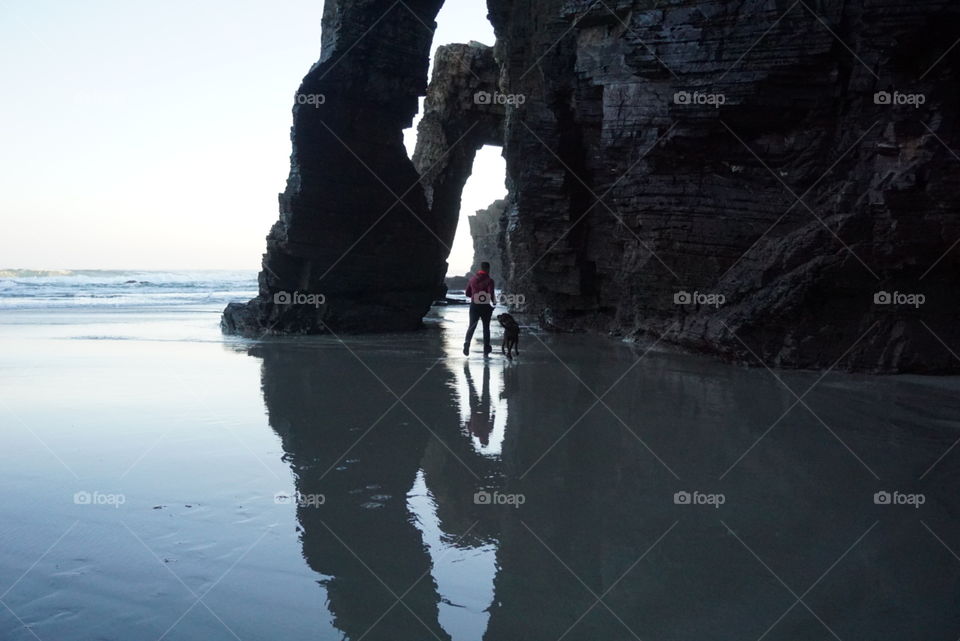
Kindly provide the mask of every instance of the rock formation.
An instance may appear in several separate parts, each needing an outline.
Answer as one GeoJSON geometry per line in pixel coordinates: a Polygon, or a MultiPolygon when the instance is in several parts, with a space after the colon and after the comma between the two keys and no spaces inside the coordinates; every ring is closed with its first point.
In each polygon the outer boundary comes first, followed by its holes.
{"type": "Polygon", "coordinates": [[[845,2],[766,0],[617,1],[488,0],[497,40],[492,56],[475,44],[440,48],[414,161],[422,182],[406,192],[406,178],[416,181],[398,138],[423,87],[430,33],[411,14],[432,21],[438,3],[411,3],[412,13],[397,6],[362,40],[356,37],[375,21],[368,3],[328,0],[324,28],[324,57],[305,79],[301,93],[330,93],[323,107],[295,106],[291,179],[267,247],[259,299],[225,312],[226,330],[317,331],[316,313],[272,306],[271,295],[285,287],[321,285],[329,297],[322,320],[348,330],[413,328],[441,277],[455,209],[476,146],[501,139],[506,160],[508,196],[498,241],[510,287],[547,326],[659,339],[738,360],[787,367],[838,367],[871,371],[947,372],[960,369],[957,288],[960,263],[959,174],[956,77],[960,63],[960,6],[947,0],[852,0],[845,2]],[[394,199],[391,191],[406,198],[368,237],[357,238],[394,199]],[[406,262],[406,292],[391,298],[396,279],[376,280],[406,262]],[[327,131],[328,126],[389,183],[388,190],[327,131]],[[487,105],[471,98],[478,90],[492,95],[487,105]],[[347,247],[359,245],[325,274],[347,247]]]}
{"type": "Polygon", "coordinates": [[[497,278],[506,273],[505,265],[502,259],[502,248],[503,234],[501,233],[503,217],[506,207],[506,200],[498,199],[485,209],[477,210],[474,215],[468,217],[468,222],[473,243],[474,255],[471,272],[478,270],[482,261],[490,262],[493,275],[497,278]]]}
{"type": "Polygon", "coordinates": [[[742,360],[774,366],[842,367],[875,371],[957,371],[960,360],[941,344],[960,346],[955,295],[960,251],[950,249],[960,236],[958,177],[957,91],[959,6],[942,0],[821,2],[518,2],[490,0],[503,92],[525,95],[525,104],[507,112],[505,141],[510,205],[504,234],[511,286],[526,296],[527,308],[560,327],[583,327],[632,336],[645,335],[742,360]]]}
{"type": "Polygon", "coordinates": [[[417,141],[413,162],[421,178],[425,196],[433,218],[439,225],[438,234],[448,248],[453,243],[459,215],[461,194],[471,171],[476,151],[486,144],[502,145],[505,106],[494,101],[498,86],[499,68],[494,59],[492,48],[472,41],[469,45],[454,44],[438,47],[435,54],[433,73],[424,104],[424,114],[418,126],[417,141]]]}
{"type": "Polygon", "coordinates": [[[418,107],[418,97],[424,94],[435,18],[442,0],[411,0],[385,8],[381,3],[329,0],[324,7],[322,56],[305,77],[294,99],[291,168],[285,191],[280,196],[280,218],[268,234],[257,298],[243,305],[232,304],[224,311],[223,330],[252,336],[264,333],[317,333],[326,331],[403,330],[416,328],[440,287],[446,270],[445,249],[413,165],[403,145],[402,130],[410,125],[418,107]]]}

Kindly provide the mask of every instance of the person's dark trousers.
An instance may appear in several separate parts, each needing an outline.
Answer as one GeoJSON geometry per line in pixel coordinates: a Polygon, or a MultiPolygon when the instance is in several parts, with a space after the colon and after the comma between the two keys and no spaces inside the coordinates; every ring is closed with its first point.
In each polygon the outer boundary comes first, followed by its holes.
{"type": "Polygon", "coordinates": [[[464,344],[464,353],[468,352],[478,321],[482,321],[484,346],[484,353],[488,353],[492,351],[490,340],[490,325],[493,309],[490,304],[480,303],[471,303],[469,313],[469,325],[464,344]]]}

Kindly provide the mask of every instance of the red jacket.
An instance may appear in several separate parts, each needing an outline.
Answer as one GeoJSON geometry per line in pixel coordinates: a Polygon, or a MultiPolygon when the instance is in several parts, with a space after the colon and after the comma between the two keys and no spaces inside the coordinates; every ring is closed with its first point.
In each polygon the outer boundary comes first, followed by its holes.
{"type": "Polygon", "coordinates": [[[471,277],[465,290],[465,295],[473,303],[477,303],[495,305],[494,281],[485,270],[479,270],[471,277]]]}

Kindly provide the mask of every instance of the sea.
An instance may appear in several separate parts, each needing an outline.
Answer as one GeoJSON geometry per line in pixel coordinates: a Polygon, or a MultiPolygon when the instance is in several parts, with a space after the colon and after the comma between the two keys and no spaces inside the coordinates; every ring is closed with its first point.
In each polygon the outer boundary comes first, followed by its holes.
{"type": "Polygon", "coordinates": [[[222,270],[149,271],[143,270],[50,270],[0,269],[0,310],[22,309],[77,308],[167,308],[173,306],[224,306],[229,301],[250,299],[257,293],[257,272],[253,270],[226,271],[222,270]]]}

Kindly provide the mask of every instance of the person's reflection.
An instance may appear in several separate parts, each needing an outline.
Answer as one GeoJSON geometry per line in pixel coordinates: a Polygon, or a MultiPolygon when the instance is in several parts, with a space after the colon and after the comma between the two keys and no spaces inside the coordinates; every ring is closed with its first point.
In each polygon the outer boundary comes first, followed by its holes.
{"type": "MultiPolygon", "coordinates": [[[[407,495],[416,477],[430,434],[416,418],[388,392],[355,356],[341,346],[266,344],[250,352],[263,359],[262,374],[263,395],[271,426],[281,438],[286,460],[294,471],[304,558],[312,569],[321,574],[334,624],[349,639],[371,641],[450,639],[438,622],[439,597],[431,572],[431,559],[408,508],[407,495]]],[[[401,391],[424,373],[431,361],[429,355],[393,360],[368,354],[363,357],[387,384],[401,391]]],[[[404,401],[430,425],[439,423],[435,412],[450,412],[450,403],[436,403],[433,410],[407,396],[404,401]]],[[[421,384],[424,388],[445,389],[443,369],[437,368],[421,384]]]]}
{"type": "Polygon", "coordinates": [[[468,363],[464,362],[464,373],[468,387],[469,407],[469,416],[466,427],[472,435],[477,437],[482,447],[489,446],[489,438],[494,426],[494,412],[490,394],[490,369],[488,364],[484,361],[481,392],[478,396],[468,363]]]}

